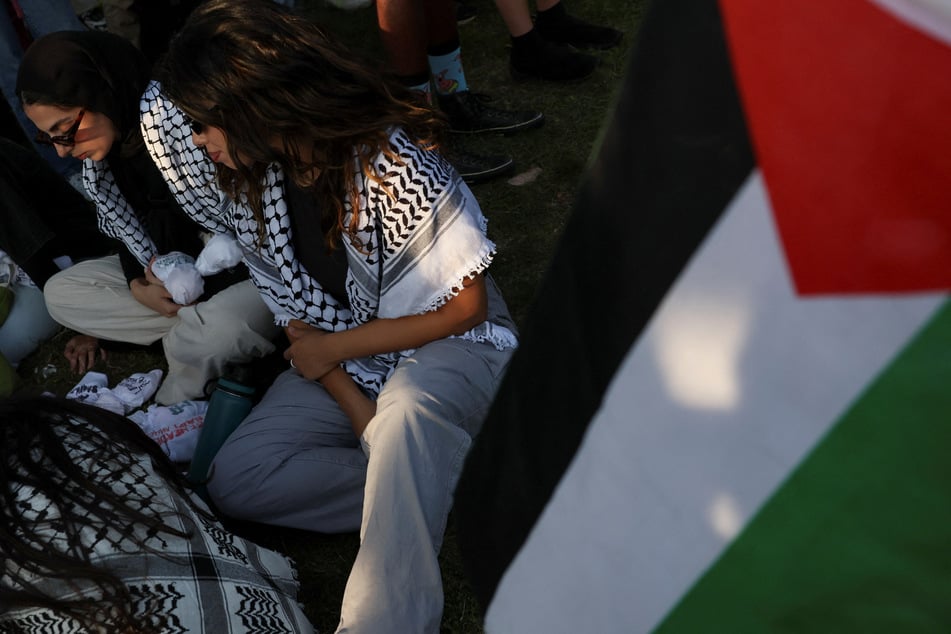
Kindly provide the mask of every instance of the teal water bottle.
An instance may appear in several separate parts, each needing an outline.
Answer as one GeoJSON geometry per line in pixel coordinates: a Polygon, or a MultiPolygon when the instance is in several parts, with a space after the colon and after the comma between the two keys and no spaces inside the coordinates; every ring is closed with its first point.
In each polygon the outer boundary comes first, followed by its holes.
{"type": "Polygon", "coordinates": [[[210,399],[188,473],[188,479],[200,495],[207,500],[206,484],[214,475],[208,472],[214,458],[223,444],[249,413],[253,404],[254,388],[247,384],[245,368],[239,368],[235,371],[218,379],[210,399]]]}

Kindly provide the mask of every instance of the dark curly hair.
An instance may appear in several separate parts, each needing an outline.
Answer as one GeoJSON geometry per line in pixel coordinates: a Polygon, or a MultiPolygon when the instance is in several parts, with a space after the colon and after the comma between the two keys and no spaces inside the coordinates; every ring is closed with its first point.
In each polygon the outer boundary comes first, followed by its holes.
{"type": "MultiPolygon", "coordinates": [[[[112,572],[91,563],[88,535],[115,535],[117,546],[149,552],[140,535],[167,534],[185,538],[189,535],[168,524],[160,514],[148,510],[147,492],[117,485],[123,474],[134,468],[143,453],[149,456],[156,472],[186,499],[185,483],[158,445],[127,419],[104,410],[63,399],[31,398],[0,401],[0,557],[5,563],[4,583],[0,586],[0,604],[8,608],[45,607],[75,619],[90,631],[154,633],[164,631],[165,614],[135,612],[133,598],[127,586],[112,572]],[[58,580],[78,589],[95,590],[71,601],[49,596],[33,583],[37,578],[58,580]],[[17,492],[24,487],[49,501],[40,517],[25,512],[17,492]],[[79,465],[95,463],[96,474],[89,473],[79,465]],[[55,530],[36,530],[42,525],[55,530]]],[[[211,515],[191,504],[203,517],[211,515]]]]}
{"type": "Polygon", "coordinates": [[[155,74],[167,96],[195,121],[222,129],[227,137],[230,156],[237,169],[217,166],[219,187],[234,198],[245,194],[263,232],[262,200],[264,177],[268,164],[276,161],[299,187],[312,189],[321,208],[335,211],[336,222],[327,234],[331,247],[343,232],[355,238],[356,214],[350,226],[344,226],[345,198],[358,199],[355,178],[360,172],[381,185],[385,175],[376,175],[370,161],[381,152],[391,154],[388,139],[394,128],[403,128],[422,148],[437,148],[446,123],[443,117],[405,88],[345,47],[315,23],[269,0],[209,0],[198,7],[172,41],[155,74]]]}

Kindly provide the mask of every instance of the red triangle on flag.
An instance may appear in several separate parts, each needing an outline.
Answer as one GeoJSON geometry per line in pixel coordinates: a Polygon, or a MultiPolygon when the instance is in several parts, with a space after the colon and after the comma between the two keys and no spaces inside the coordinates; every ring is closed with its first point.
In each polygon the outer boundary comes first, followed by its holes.
{"type": "Polygon", "coordinates": [[[796,289],[802,294],[902,292],[950,289],[951,281],[951,48],[906,24],[866,0],[840,0],[822,4],[752,0],[720,0],[731,53],[753,145],[769,191],[777,225],[796,289]]]}

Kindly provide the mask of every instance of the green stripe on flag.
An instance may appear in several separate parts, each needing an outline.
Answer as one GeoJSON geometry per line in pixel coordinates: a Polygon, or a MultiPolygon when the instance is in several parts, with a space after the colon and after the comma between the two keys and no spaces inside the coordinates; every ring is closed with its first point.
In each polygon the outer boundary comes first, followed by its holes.
{"type": "Polygon", "coordinates": [[[689,632],[951,632],[951,304],[946,303],[838,422],[767,503],[734,542],[676,606],[656,631],[662,634],[689,632]]]}

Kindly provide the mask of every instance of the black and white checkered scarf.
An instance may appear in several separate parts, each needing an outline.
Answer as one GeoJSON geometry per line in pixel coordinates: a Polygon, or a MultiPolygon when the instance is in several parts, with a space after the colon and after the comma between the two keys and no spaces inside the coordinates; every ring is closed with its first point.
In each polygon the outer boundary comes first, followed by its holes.
{"type": "Polygon", "coordinates": [[[122,242],[143,267],[147,266],[153,256],[159,255],[156,246],[142,225],[138,217],[121,192],[110,169],[107,161],[96,161],[88,158],[83,161],[83,178],[85,190],[95,204],[99,230],[104,234],[122,242]]]}
{"type": "MultiPolygon", "coordinates": [[[[128,588],[135,615],[161,614],[168,619],[166,631],[199,634],[257,634],[261,632],[314,632],[297,602],[299,587],[293,562],[277,552],[267,550],[230,533],[208,516],[198,513],[155,469],[149,456],[127,453],[130,448],[115,444],[103,451],[103,443],[90,443],[67,431],[73,425],[85,425],[80,419],[55,428],[76,467],[124,500],[144,516],[159,517],[170,527],[187,535],[182,537],[167,533],[158,533],[144,525],[97,525],[81,503],[98,494],[85,490],[72,496],[70,506],[55,505],[38,487],[20,486],[9,504],[34,527],[32,533],[23,537],[68,554],[85,553],[90,563],[114,574],[128,588]],[[82,527],[82,544],[68,543],[60,524],[66,521],[63,515],[77,518],[76,526],[82,527]],[[113,457],[123,451],[121,462],[113,457]]],[[[39,605],[0,610],[0,632],[85,632],[78,622],[62,611],[39,605]]],[[[32,575],[32,588],[59,600],[94,599],[102,596],[95,585],[55,575],[32,575]]],[[[0,568],[0,586],[9,591],[23,590],[10,573],[27,573],[12,562],[4,562],[7,572],[0,568]]],[[[24,466],[14,463],[8,467],[23,476],[24,466]]]]}
{"type": "MultiPolygon", "coordinates": [[[[246,201],[231,202],[215,187],[214,168],[204,152],[193,145],[190,132],[179,110],[161,94],[155,82],[144,93],[141,107],[143,135],[149,151],[185,212],[211,231],[233,233],[241,244],[251,276],[281,326],[294,318],[330,332],[342,331],[377,318],[391,318],[427,312],[439,308],[460,291],[465,278],[488,269],[496,249],[485,233],[487,222],[470,190],[438,153],[421,150],[399,129],[389,139],[397,161],[381,153],[374,161],[375,173],[385,175],[386,189],[360,175],[357,205],[347,198],[345,224],[356,212],[360,248],[344,239],[349,268],[346,281],[350,310],[338,302],[309,275],[295,255],[290,217],[284,198],[284,176],[278,164],[269,165],[263,198],[264,240],[260,247],[255,246],[259,228],[246,201]]],[[[409,350],[344,362],[346,370],[363,386],[377,393],[401,357],[413,353],[409,350]]],[[[461,336],[469,340],[489,342],[500,349],[516,347],[515,333],[494,323],[485,322],[461,336]]]]}

